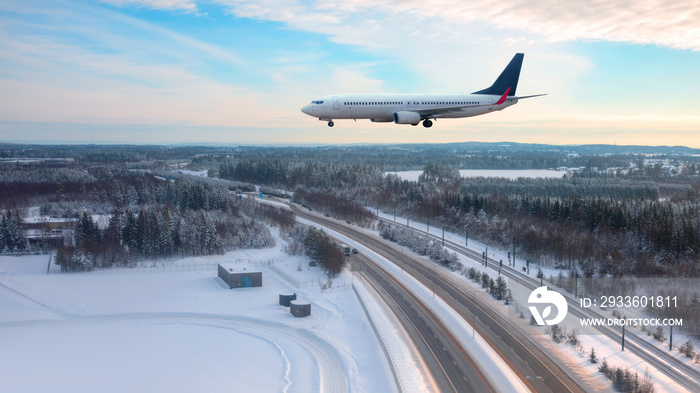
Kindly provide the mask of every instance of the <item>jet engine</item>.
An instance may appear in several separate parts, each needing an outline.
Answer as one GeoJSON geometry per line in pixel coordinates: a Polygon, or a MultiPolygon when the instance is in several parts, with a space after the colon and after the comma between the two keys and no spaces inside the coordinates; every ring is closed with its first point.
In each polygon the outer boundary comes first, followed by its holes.
{"type": "Polygon", "coordinates": [[[418,113],[410,111],[399,111],[394,114],[394,122],[397,124],[418,124],[421,120],[421,115],[418,113]]]}

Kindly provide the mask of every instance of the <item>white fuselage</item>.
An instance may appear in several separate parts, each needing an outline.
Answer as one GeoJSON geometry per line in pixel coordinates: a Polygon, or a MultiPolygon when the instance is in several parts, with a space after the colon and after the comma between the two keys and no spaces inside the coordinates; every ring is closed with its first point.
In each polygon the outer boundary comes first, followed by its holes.
{"type": "Polygon", "coordinates": [[[517,98],[509,98],[503,103],[499,105],[494,105],[501,97],[497,95],[471,94],[465,95],[403,94],[343,94],[326,96],[303,107],[301,111],[308,115],[322,120],[343,119],[369,119],[376,122],[393,122],[395,113],[402,111],[416,112],[433,111],[438,112],[444,108],[446,113],[432,113],[422,118],[459,118],[475,116],[501,110],[517,103],[517,98]],[[454,107],[461,107],[455,111],[454,107]]]}

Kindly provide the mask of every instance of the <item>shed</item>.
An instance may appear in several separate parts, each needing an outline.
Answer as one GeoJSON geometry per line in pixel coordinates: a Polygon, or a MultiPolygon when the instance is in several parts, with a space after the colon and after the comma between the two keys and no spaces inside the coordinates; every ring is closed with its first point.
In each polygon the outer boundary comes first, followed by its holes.
{"type": "Polygon", "coordinates": [[[239,268],[237,269],[234,265],[218,264],[218,275],[231,289],[235,288],[252,287],[262,287],[262,272],[248,271],[239,268]]]}
{"type": "Polygon", "coordinates": [[[297,299],[296,293],[287,293],[285,294],[280,294],[279,297],[279,305],[282,305],[286,307],[290,307],[290,302],[297,299]]]}
{"type": "Polygon", "coordinates": [[[311,307],[310,303],[302,300],[294,300],[290,302],[290,313],[296,317],[305,317],[311,315],[311,307]]]}

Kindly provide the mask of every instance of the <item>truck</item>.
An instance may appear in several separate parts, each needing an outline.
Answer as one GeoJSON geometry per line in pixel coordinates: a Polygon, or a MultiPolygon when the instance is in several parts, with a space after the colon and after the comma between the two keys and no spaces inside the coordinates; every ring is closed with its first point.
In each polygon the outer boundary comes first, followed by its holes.
{"type": "Polygon", "coordinates": [[[345,244],[341,244],[341,248],[342,248],[345,255],[348,256],[349,256],[351,252],[351,248],[345,244]]]}

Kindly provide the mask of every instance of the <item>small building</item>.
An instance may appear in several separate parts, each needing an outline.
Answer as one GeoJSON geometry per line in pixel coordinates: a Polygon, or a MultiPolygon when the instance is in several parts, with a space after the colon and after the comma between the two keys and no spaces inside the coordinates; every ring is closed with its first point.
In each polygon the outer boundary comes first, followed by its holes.
{"type": "Polygon", "coordinates": [[[262,287],[262,272],[246,271],[245,268],[241,269],[232,264],[218,264],[218,275],[231,289],[235,288],[254,287],[262,287]]]}
{"type": "Polygon", "coordinates": [[[296,317],[306,317],[311,315],[311,307],[310,303],[302,300],[294,300],[290,302],[290,313],[296,317]]]}
{"type": "Polygon", "coordinates": [[[297,299],[296,293],[289,293],[285,294],[280,294],[279,297],[279,305],[282,305],[286,307],[290,307],[290,302],[297,299]]]}

